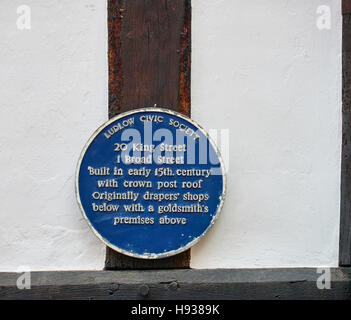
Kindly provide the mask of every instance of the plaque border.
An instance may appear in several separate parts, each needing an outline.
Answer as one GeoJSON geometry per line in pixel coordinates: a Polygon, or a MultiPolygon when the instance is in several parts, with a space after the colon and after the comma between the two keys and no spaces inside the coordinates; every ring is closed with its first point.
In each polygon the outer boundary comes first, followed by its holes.
{"type": "Polygon", "coordinates": [[[222,156],[217,146],[207,132],[203,128],[203,127],[193,120],[182,114],[165,108],[153,107],[147,107],[145,108],[140,108],[130,111],[118,114],[103,124],[96,130],[94,132],[86,143],[79,157],[75,175],[75,192],[78,205],[83,216],[94,233],[103,243],[112,249],[120,253],[131,257],[148,260],[154,259],[153,260],[165,258],[173,256],[183,252],[189,249],[199,242],[208,232],[217,220],[225,201],[227,186],[226,170],[222,156]],[[156,254],[152,253],[148,255],[140,255],[120,248],[112,244],[95,229],[88,218],[82,205],[79,193],[79,175],[81,164],[86,152],[90,145],[99,134],[102,131],[111,124],[117,120],[128,116],[144,112],[158,112],[173,115],[181,118],[187,121],[196,127],[201,131],[211,144],[217,155],[222,169],[223,186],[221,199],[216,212],[213,216],[211,222],[204,232],[198,237],[194,239],[186,245],[175,250],[172,250],[164,253],[156,254]]]}

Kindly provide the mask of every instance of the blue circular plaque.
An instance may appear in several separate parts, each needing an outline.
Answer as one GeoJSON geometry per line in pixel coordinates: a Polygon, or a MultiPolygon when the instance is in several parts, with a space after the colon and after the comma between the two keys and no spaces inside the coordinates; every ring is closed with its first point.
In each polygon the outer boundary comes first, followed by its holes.
{"type": "Polygon", "coordinates": [[[86,144],[79,159],[76,174],[76,193],[79,206],[85,218],[95,233],[106,245],[119,252],[136,258],[153,259],[163,258],[174,255],[186,250],[198,242],[214,223],[223,204],[226,185],[225,172],[222,159],[217,148],[206,132],[192,120],[180,114],[166,109],[146,108],[118,115],[107,122],[96,131],[86,144]]]}

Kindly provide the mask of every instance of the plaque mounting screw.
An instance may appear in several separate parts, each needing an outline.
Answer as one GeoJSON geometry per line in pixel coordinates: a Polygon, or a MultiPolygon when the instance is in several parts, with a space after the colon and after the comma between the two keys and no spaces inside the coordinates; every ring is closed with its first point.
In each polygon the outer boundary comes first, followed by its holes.
{"type": "Polygon", "coordinates": [[[144,297],[147,297],[149,293],[149,287],[146,285],[142,285],[141,287],[140,285],[139,291],[140,295],[144,297]]]}

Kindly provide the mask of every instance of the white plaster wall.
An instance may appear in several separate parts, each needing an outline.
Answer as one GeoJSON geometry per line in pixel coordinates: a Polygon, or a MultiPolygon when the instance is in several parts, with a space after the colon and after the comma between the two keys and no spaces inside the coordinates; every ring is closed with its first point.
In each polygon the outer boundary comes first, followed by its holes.
{"type": "Polygon", "coordinates": [[[339,205],[341,121],[341,24],[340,1],[330,0],[285,0],[193,0],[193,65],[192,94],[193,118],[208,128],[226,128],[230,129],[229,152],[228,194],[222,215],[212,231],[192,252],[192,268],[334,266],[338,263],[339,205]],[[328,5],[331,9],[331,29],[321,31],[316,27],[317,9],[321,5],[328,5]]]}
{"type": "MultiPolygon", "coordinates": [[[[229,147],[223,146],[228,159],[228,196],[221,217],[211,231],[192,251],[192,268],[241,267],[337,266],[339,211],[339,190],[341,119],[341,26],[340,1],[296,0],[193,0],[193,52],[192,107],[193,118],[208,128],[229,129],[229,147]],[[316,28],[317,7],[323,4],[331,5],[332,29],[321,31],[316,28]]],[[[94,130],[107,119],[107,103],[106,2],[93,0],[0,0],[0,178],[0,271],[15,270],[20,266],[27,266],[34,270],[103,269],[104,247],[88,228],[77,207],[74,194],[74,177],[76,162],[83,145],[94,130]],[[16,26],[16,7],[25,3],[32,8],[32,30],[19,31],[16,26]]]]}
{"type": "Polygon", "coordinates": [[[0,165],[0,211],[1,215],[0,232],[0,270],[15,270],[20,266],[27,266],[34,270],[83,269],[102,269],[104,262],[104,247],[91,232],[77,207],[74,192],[74,178],[76,163],[83,146],[94,130],[107,119],[107,100],[106,5],[105,1],[85,0],[0,0],[0,146],[1,150],[0,165]],[[16,25],[17,14],[16,7],[22,4],[30,5],[32,15],[32,29],[20,31],[16,25]]]}

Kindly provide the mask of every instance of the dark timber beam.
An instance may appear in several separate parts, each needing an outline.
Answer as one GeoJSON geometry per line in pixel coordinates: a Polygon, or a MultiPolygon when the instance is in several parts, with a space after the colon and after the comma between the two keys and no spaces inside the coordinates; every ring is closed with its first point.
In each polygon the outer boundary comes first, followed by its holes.
{"type": "Polygon", "coordinates": [[[271,300],[312,299],[349,300],[351,296],[351,270],[348,268],[330,269],[331,278],[330,289],[318,289],[317,281],[321,274],[315,269],[296,269],[282,269],[192,270],[152,271],[96,271],[89,272],[85,271],[69,272],[31,272],[31,290],[19,290],[16,285],[19,273],[0,273],[0,299],[56,299],[117,300],[250,300],[264,299],[271,300]]]}
{"type": "Polygon", "coordinates": [[[343,120],[342,149],[341,182],[341,197],[340,236],[339,265],[342,266],[351,266],[351,0],[342,0],[343,7],[342,50],[342,116],[343,120]]]}
{"type": "Polygon", "coordinates": [[[108,0],[109,64],[109,114],[111,118],[119,113],[142,107],[148,107],[156,105],[177,111],[190,116],[190,65],[191,43],[191,4],[189,0],[108,0]]]}
{"type": "MultiPolygon", "coordinates": [[[[129,111],[137,108],[154,106],[167,108],[181,113],[190,116],[190,81],[191,59],[191,0],[108,0],[108,46],[109,68],[109,114],[110,118],[122,112],[129,111]]],[[[173,257],[159,260],[142,260],[128,257],[107,248],[105,268],[109,270],[120,269],[155,269],[188,268],[190,263],[190,250],[173,257]]]]}
{"type": "Polygon", "coordinates": [[[351,0],[342,0],[342,13],[345,14],[350,14],[351,12],[351,0]]]}

